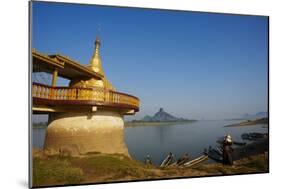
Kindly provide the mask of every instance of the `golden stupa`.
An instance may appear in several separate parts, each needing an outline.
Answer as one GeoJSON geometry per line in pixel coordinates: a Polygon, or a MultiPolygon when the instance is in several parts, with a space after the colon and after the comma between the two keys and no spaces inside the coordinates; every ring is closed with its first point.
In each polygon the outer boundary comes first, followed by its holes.
{"type": "Polygon", "coordinates": [[[70,84],[71,87],[81,87],[85,88],[98,87],[104,88],[106,89],[115,91],[115,89],[110,82],[106,79],[102,66],[102,62],[101,57],[99,51],[101,44],[100,39],[97,37],[95,41],[95,48],[93,54],[87,67],[93,71],[103,76],[103,79],[97,79],[93,78],[88,80],[73,80],[70,84]]]}

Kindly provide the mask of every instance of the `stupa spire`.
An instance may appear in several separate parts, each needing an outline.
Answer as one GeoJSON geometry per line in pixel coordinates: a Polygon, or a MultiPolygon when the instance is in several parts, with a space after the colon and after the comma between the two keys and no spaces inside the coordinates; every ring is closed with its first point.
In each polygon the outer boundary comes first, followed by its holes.
{"type": "Polygon", "coordinates": [[[88,67],[92,69],[94,71],[104,76],[104,71],[103,71],[101,58],[99,52],[100,47],[101,45],[99,37],[97,37],[95,41],[95,49],[91,59],[88,67]]]}

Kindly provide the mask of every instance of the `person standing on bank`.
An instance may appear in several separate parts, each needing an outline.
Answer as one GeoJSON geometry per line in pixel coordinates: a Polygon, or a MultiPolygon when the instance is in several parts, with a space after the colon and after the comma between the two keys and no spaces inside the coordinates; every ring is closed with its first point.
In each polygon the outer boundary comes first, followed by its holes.
{"type": "Polygon", "coordinates": [[[146,157],[145,162],[146,165],[152,165],[152,163],[149,153],[146,157]]]}
{"type": "Polygon", "coordinates": [[[232,143],[233,143],[232,138],[230,134],[228,134],[224,137],[223,146],[223,164],[226,165],[233,165],[233,160],[232,156],[233,148],[231,147],[232,143]]]}

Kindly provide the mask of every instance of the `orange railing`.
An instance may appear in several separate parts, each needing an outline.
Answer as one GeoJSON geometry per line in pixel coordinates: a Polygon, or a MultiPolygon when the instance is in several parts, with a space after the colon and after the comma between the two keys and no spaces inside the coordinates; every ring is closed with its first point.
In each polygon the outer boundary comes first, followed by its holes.
{"type": "Polygon", "coordinates": [[[60,87],[54,87],[37,83],[33,83],[32,86],[32,96],[36,98],[52,100],[59,100],[84,101],[92,101],[104,103],[109,103],[125,105],[130,105],[138,108],[139,106],[139,99],[136,97],[126,94],[101,88],[82,88],[60,87]]]}

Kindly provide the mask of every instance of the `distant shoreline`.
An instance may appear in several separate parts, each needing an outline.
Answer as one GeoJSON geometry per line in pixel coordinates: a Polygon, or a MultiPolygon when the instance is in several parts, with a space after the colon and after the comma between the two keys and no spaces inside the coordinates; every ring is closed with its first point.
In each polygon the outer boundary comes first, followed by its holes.
{"type": "Polygon", "coordinates": [[[259,124],[268,124],[269,122],[268,118],[260,118],[262,119],[251,120],[245,121],[238,123],[233,124],[224,126],[225,127],[234,127],[249,126],[253,126],[259,124]]]}
{"type": "Polygon", "coordinates": [[[33,129],[43,129],[47,128],[47,124],[46,126],[41,125],[43,126],[32,126],[33,129]]]}
{"type": "Polygon", "coordinates": [[[187,123],[192,123],[198,121],[196,120],[185,120],[183,121],[155,121],[148,122],[142,121],[127,122],[126,121],[124,125],[125,127],[129,127],[146,126],[158,126],[169,125],[173,125],[187,123]]]}
{"type": "Polygon", "coordinates": [[[34,122],[36,123],[32,123],[32,128],[46,128],[48,126],[47,122],[38,122],[40,123],[34,122]]]}

